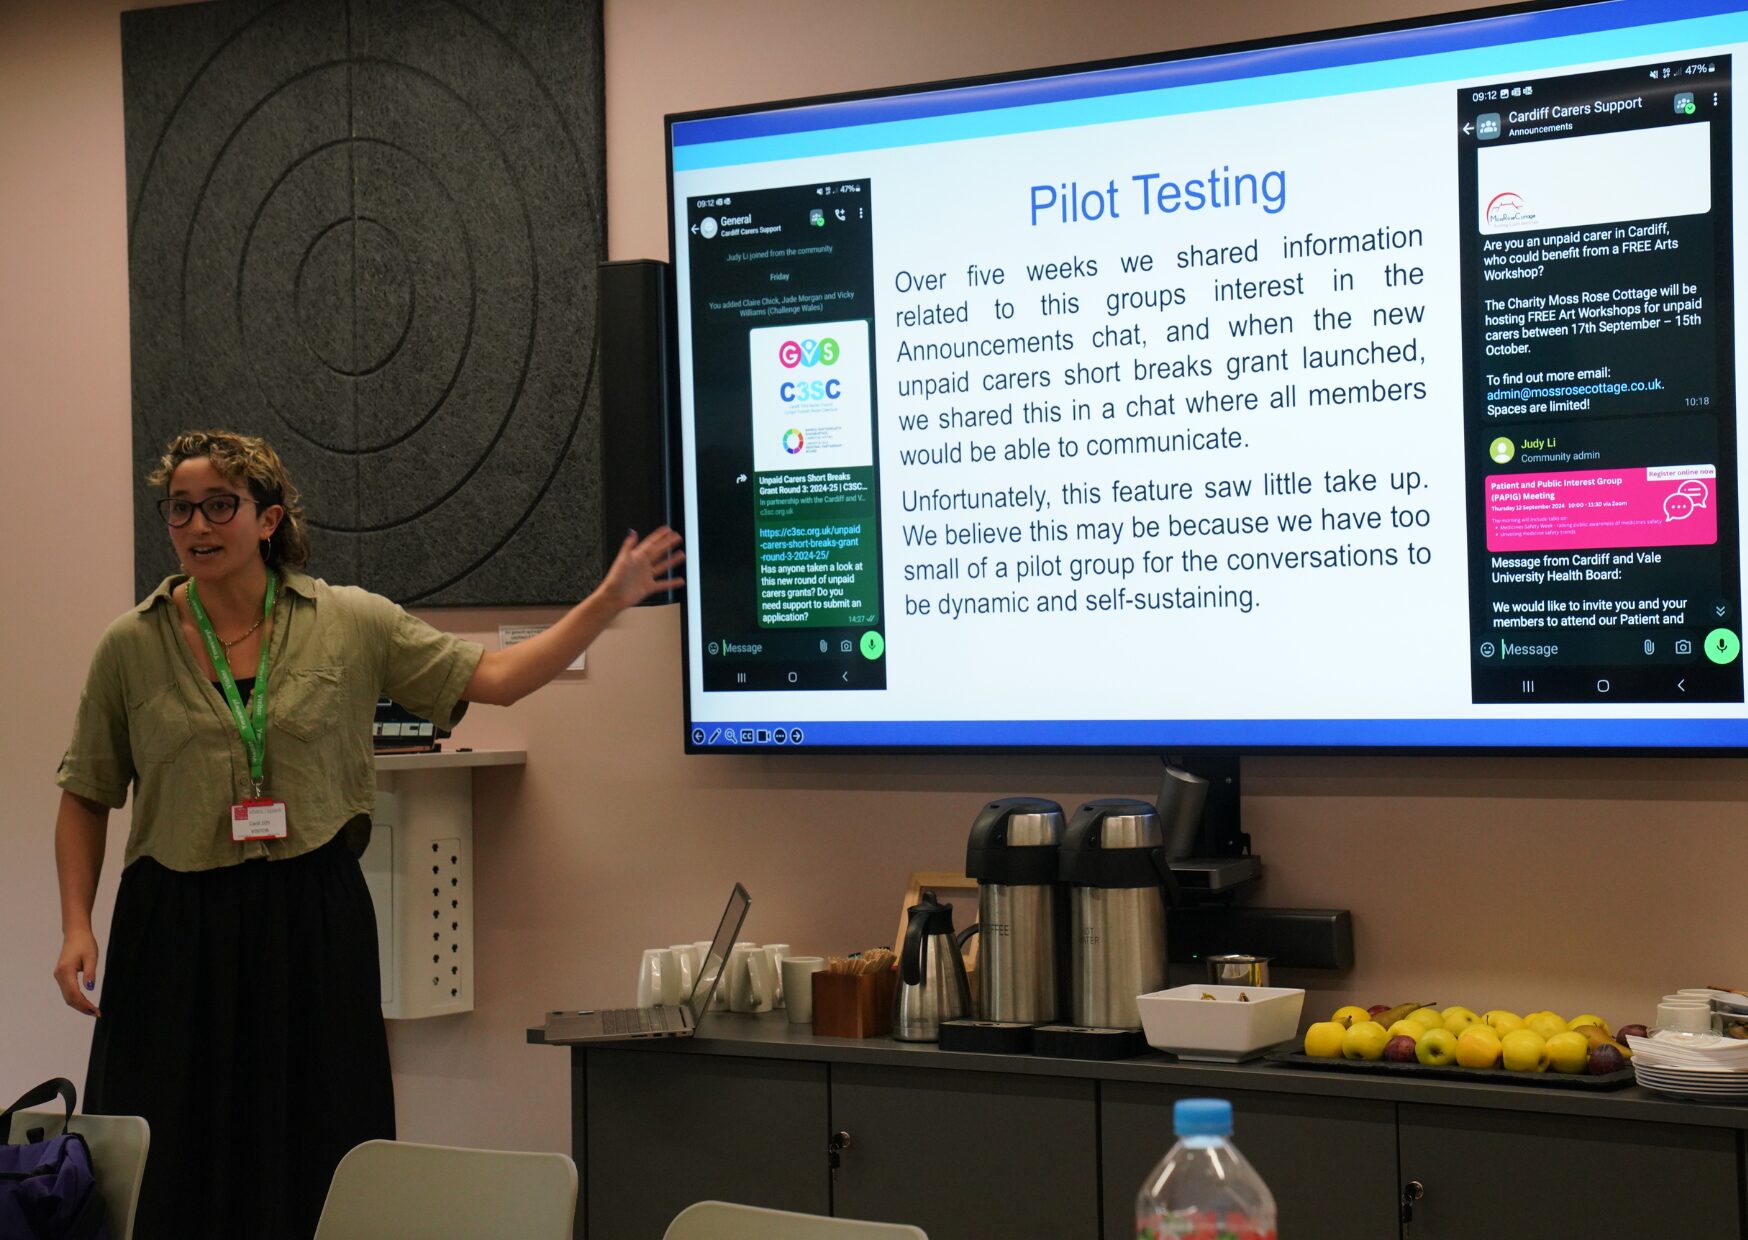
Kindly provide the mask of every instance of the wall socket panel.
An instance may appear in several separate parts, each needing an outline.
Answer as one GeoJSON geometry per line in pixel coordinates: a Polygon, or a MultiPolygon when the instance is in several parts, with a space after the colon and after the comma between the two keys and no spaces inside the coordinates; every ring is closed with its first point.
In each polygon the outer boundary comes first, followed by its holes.
{"type": "Polygon", "coordinates": [[[468,771],[422,771],[409,777],[379,776],[393,787],[379,787],[371,843],[361,861],[376,909],[384,1017],[404,1020],[473,1010],[473,926],[471,785],[468,771]]]}

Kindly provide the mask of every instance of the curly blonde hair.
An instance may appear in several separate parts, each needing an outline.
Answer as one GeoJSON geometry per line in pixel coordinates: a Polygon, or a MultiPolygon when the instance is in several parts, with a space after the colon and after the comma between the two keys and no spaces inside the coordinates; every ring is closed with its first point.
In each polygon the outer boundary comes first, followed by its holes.
{"type": "Polygon", "coordinates": [[[205,457],[229,482],[246,485],[251,496],[261,508],[280,505],[285,514],[269,539],[262,542],[261,554],[270,567],[302,568],[309,561],[310,545],[298,490],[291,480],[280,457],[264,439],[223,430],[183,431],[169,442],[147,481],[152,486],[166,489],[177,466],[186,460],[205,457]]]}

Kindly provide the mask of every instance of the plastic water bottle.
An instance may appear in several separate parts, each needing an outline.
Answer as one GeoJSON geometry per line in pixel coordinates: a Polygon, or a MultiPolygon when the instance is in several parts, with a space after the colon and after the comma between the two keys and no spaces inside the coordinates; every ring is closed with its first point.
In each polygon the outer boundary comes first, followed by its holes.
{"type": "Polygon", "coordinates": [[[1214,1099],[1185,1099],[1175,1103],[1173,1119],[1177,1142],[1143,1182],[1136,1202],[1136,1235],[1139,1240],[1276,1240],[1276,1206],[1269,1189],[1232,1143],[1232,1109],[1229,1101],[1214,1099]]]}

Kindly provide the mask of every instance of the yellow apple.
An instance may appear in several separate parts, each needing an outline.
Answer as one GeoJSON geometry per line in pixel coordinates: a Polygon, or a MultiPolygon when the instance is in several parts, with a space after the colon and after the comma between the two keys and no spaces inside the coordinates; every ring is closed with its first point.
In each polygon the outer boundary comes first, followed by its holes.
{"type": "Polygon", "coordinates": [[[1478,1026],[1485,1028],[1477,1015],[1466,1009],[1450,1009],[1445,1015],[1442,1027],[1453,1034],[1460,1037],[1467,1029],[1478,1026]]]}
{"type": "Polygon", "coordinates": [[[1332,1022],[1342,1026],[1344,1030],[1350,1028],[1357,1021],[1365,1021],[1369,1019],[1369,1014],[1366,1009],[1352,1005],[1342,1007],[1335,1012],[1331,1018],[1332,1022]]]}
{"type": "Polygon", "coordinates": [[[1457,1042],[1456,1036],[1441,1027],[1429,1030],[1423,1038],[1417,1043],[1416,1056],[1419,1062],[1428,1066],[1448,1066],[1454,1062],[1457,1042]]]}
{"type": "Polygon", "coordinates": [[[1443,1014],[1436,1009],[1427,1007],[1416,1010],[1405,1018],[1420,1024],[1429,1031],[1443,1026],[1443,1014]]]}
{"type": "Polygon", "coordinates": [[[1488,1069],[1497,1067],[1502,1054],[1501,1040],[1483,1025],[1473,1025],[1458,1037],[1455,1054],[1457,1063],[1462,1067],[1488,1069]]]}
{"type": "Polygon", "coordinates": [[[1586,1071],[1587,1065],[1589,1042],[1581,1033],[1570,1031],[1558,1033],[1546,1040],[1546,1049],[1551,1067],[1557,1072],[1569,1074],[1581,1074],[1586,1071]]]}
{"type": "Polygon", "coordinates": [[[1347,1030],[1334,1021],[1313,1023],[1306,1031],[1304,1042],[1304,1053],[1309,1056],[1327,1058],[1340,1058],[1342,1054],[1342,1045],[1347,1030]]]}
{"type": "Polygon", "coordinates": [[[1523,1018],[1507,1010],[1495,1009],[1484,1014],[1482,1020],[1503,1037],[1513,1031],[1525,1027],[1523,1018]]]}
{"type": "Polygon", "coordinates": [[[1352,1059],[1377,1060],[1382,1058],[1388,1039],[1385,1029],[1374,1020],[1357,1021],[1347,1030],[1342,1043],[1343,1058],[1352,1059]]]}
{"type": "Polygon", "coordinates": [[[1502,1050],[1501,1061],[1507,1070],[1523,1072],[1543,1072],[1548,1068],[1550,1061],[1546,1040],[1539,1034],[1527,1028],[1519,1028],[1506,1034],[1502,1040],[1502,1050]]]}
{"type": "Polygon", "coordinates": [[[1541,1035],[1546,1039],[1568,1029],[1566,1022],[1561,1016],[1550,1011],[1542,1011],[1528,1015],[1524,1021],[1525,1027],[1541,1035]]]}
{"type": "Polygon", "coordinates": [[[1572,1018],[1567,1024],[1567,1029],[1575,1031],[1586,1025],[1592,1025],[1600,1028],[1604,1034],[1612,1036],[1613,1031],[1607,1023],[1599,1016],[1592,1014],[1584,1014],[1572,1018]]]}
{"type": "Polygon", "coordinates": [[[1393,1023],[1387,1031],[1388,1037],[1407,1036],[1413,1039],[1417,1044],[1427,1031],[1426,1027],[1418,1022],[1408,1018],[1404,1018],[1393,1023]]]}
{"type": "Polygon", "coordinates": [[[1468,1007],[1461,1005],[1452,1005],[1442,1010],[1442,1018],[1448,1021],[1454,1014],[1461,1013],[1466,1015],[1472,1019],[1479,1019],[1478,1014],[1468,1007]]]}

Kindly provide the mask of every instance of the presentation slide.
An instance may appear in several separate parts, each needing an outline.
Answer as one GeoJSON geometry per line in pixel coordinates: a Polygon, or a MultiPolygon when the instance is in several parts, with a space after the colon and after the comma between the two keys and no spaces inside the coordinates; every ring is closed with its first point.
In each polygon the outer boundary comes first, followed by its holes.
{"type": "Polygon", "coordinates": [[[671,146],[686,538],[688,743],[692,746],[1673,748],[1748,744],[1741,656],[1741,454],[1737,431],[1732,64],[1748,42],[1748,16],[1631,1],[1450,27],[985,85],[673,120],[671,146]]]}

